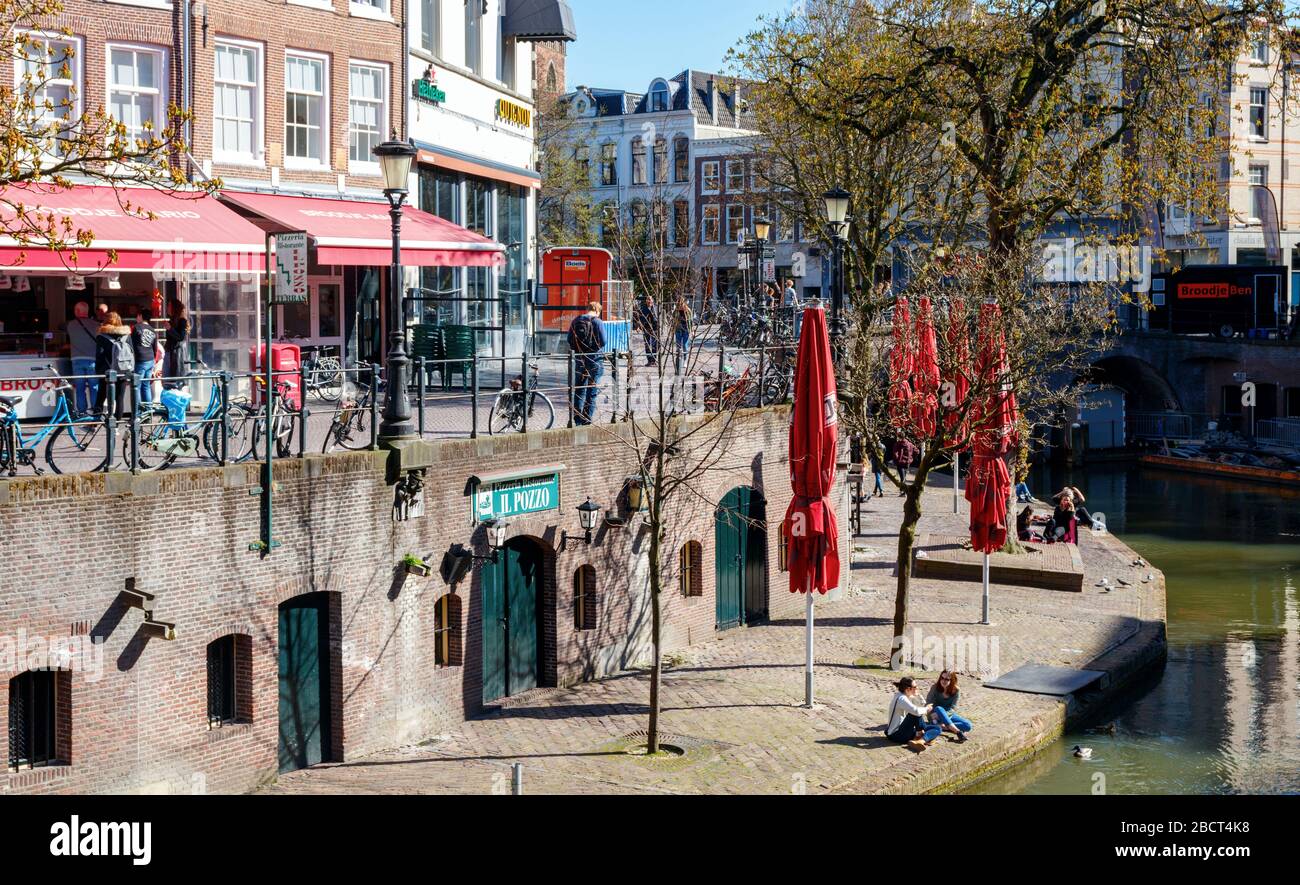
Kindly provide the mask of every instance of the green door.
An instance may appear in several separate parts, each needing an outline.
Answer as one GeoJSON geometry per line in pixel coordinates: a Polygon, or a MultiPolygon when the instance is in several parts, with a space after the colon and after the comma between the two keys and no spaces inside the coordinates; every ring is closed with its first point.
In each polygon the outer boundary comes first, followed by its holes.
{"type": "Polygon", "coordinates": [[[309,767],[328,759],[330,726],[329,719],[328,600],[327,594],[312,594],[284,602],[279,609],[279,771],[284,772],[309,767]]]}
{"type": "Polygon", "coordinates": [[[761,496],[751,488],[741,487],[731,491],[722,501],[715,518],[715,547],[716,625],[719,630],[729,629],[764,618],[767,612],[765,505],[761,496]]]}
{"type": "Polygon", "coordinates": [[[484,607],[483,628],[483,703],[488,703],[535,688],[539,685],[540,631],[541,621],[538,611],[541,595],[544,555],[538,545],[525,539],[515,539],[501,551],[497,562],[484,569],[482,579],[484,607]]]}

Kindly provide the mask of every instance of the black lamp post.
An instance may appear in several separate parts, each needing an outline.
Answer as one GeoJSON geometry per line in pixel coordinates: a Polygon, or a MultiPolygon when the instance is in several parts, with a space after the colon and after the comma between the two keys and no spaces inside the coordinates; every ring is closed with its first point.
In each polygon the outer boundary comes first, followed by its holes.
{"type": "Polygon", "coordinates": [[[830,330],[836,362],[840,362],[843,354],[845,281],[843,253],[849,226],[849,212],[851,195],[842,188],[836,188],[823,195],[833,252],[832,263],[832,312],[830,330]]]}
{"type": "Polygon", "coordinates": [[[754,221],[755,242],[753,251],[754,257],[756,290],[759,294],[759,313],[765,317],[769,312],[769,304],[765,294],[764,287],[767,282],[765,274],[765,260],[767,256],[767,245],[772,226],[770,221],[764,216],[757,216],[754,221]]]}
{"type": "Polygon", "coordinates": [[[387,386],[382,419],[378,432],[379,439],[387,441],[414,438],[415,432],[408,392],[410,361],[405,349],[403,278],[400,241],[402,208],[409,192],[409,176],[417,150],[411,141],[397,141],[396,134],[373,150],[378,159],[385,184],[384,193],[389,202],[392,225],[392,251],[388,319],[390,345],[387,360],[387,386]]]}

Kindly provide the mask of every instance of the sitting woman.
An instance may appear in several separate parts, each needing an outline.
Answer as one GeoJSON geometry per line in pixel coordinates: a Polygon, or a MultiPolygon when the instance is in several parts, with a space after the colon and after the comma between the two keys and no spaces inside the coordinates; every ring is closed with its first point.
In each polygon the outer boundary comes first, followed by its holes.
{"type": "Polygon", "coordinates": [[[1081,491],[1076,487],[1069,487],[1067,490],[1074,506],[1075,514],[1080,523],[1091,528],[1093,524],[1093,518],[1085,506],[1086,499],[1081,491]]]}
{"type": "Polygon", "coordinates": [[[915,699],[917,690],[914,680],[910,677],[904,677],[896,684],[897,692],[890,706],[887,724],[885,730],[886,736],[895,743],[906,744],[918,752],[927,749],[942,733],[942,727],[936,724],[927,724],[926,720],[931,711],[931,707],[918,704],[915,699]]]}
{"type": "Polygon", "coordinates": [[[970,721],[954,712],[959,698],[958,678],[955,673],[945,670],[940,675],[937,681],[931,688],[927,697],[927,702],[931,707],[930,721],[941,725],[944,732],[956,735],[959,743],[967,740],[966,735],[973,729],[970,721]]]}
{"type": "Polygon", "coordinates": [[[1066,540],[1077,517],[1071,497],[1067,494],[1060,497],[1057,502],[1056,508],[1044,531],[1044,539],[1049,543],[1066,540]]]}
{"type": "Polygon", "coordinates": [[[1035,540],[1031,527],[1034,523],[1034,510],[1032,506],[1027,506],[1020,513],[1017,518],[1017,536],[1020,541],[1027,542],[1035,540]]]}

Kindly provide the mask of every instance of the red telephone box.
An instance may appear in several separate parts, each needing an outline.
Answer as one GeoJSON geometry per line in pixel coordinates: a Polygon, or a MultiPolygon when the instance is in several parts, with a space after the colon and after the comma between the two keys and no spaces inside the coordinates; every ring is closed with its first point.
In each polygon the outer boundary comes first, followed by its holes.
{"type": "MultiPolygon", "coordinates": [[[[272,344],[272,368],[275,382],[287,385],[286,399],[296,409],[301,409],[303,401],[301,386],[301,349],[298,345],[286,343],[272,344]]],[[[262,359],[265,352],[265,343],[250,351],[250,363],[254,373],[264,373],[265,369],[262,359]]],[[[262,404],[262,385],[254,383],[254,404],[262,404]]]]}

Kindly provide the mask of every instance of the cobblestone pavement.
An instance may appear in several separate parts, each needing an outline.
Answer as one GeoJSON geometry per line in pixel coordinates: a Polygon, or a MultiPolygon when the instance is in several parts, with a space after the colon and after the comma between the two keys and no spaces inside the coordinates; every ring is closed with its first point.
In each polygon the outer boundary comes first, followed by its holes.
{"type": "MultiPolygon", "coordinates": [[[[632,735],[646,727],[647,676],[637,671],[569,689],[542,689],[512,700],[508,707],[419,746],[285,776],[263,792],[278,794],[347,793],[509,793],[512,762],[524,764],[524,792],[535,794],[605,793],[760,794],[924,791],[1012,757],[1051,737],[1063,719],[1062,705],[1056,700],[983,688],[980,679],[1031,661],[1079,668],[1135,635],[1142,620],[1163,618],[1163,578],[1141,582],[1153,569],[1133,566],[1134,554],[1112,537],[1083,532],[1082,553],[1088,575],[1083,594],[1000,586],[993,589],[993,627],[979,627],[981,596],[978,584],[915,581],[909,634],[985,643],[986,658],[964,667],[961,709],[976,725],[970,741],[960,745],[943,739],[922,755],[889,743],[880,732],[895,675],[878,668],[890,650],[894,582],[892,561],[901,506],[893,497],[867,504],[849,593],[840,601],[818,605],[816,711],[803,710],[803,619],[732,631],[684,652],[682,662],[664,674],[663,739],[685,753],[666,761],[639,760],[621,751],[632,735]],[[1094,586],[1107,577],[1114,590],[1094,586]]],[[[959,533],[966,518],[952,514],[952,490],[930,489],[921,531],[959,533]]]]}

